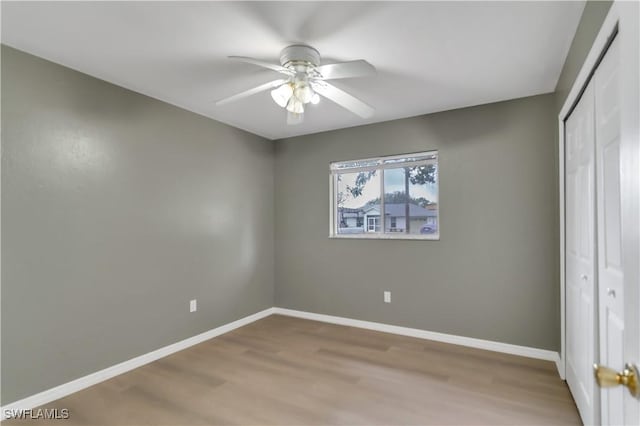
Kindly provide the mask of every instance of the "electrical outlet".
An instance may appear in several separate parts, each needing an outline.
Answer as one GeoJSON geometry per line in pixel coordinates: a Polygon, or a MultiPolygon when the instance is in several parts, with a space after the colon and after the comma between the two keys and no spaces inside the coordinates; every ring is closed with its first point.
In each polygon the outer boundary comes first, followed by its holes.
{"type": "Polygon", "coordinates": [[[195,299],[190,301],[190,312],[194,312],[197,311],[197,300],[195,299]]]}
{"type": "Polygon", "coordinates": [[[391,303],[391,292],[389,291],[384,291],[384,302],[387,303],[391,303]]]}

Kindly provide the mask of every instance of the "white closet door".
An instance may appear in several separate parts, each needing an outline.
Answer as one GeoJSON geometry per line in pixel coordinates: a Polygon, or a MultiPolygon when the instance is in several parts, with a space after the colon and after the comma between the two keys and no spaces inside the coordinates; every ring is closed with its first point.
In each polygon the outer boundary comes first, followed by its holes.
{"type": "MultiPolygon", "coordinates": [[[[614,40],[596,71],[593,78],[595,85],[596,149],[597,239],[598,267],[600,364],[622,371],[624,367],[624,280],[622,260],[621,203],[620,180],[620,110],[619,57],[618,42],[614,40]]],[[[626,388],[620,387],[601,389],[601,421],[603,425],[621,425],[626,424],[624,417],[624,399],[626,388]]]]}
{"type": "Polygon", "coordinates": [[[566,122],[565,166],[566,178],[566,322],[566,378],[584,423],[592,425],[597,417],[598,402],[594,401],[595,385],[593,378],[592,367],[595,357],[595,318],[596,314],[595,299],[595,179],[594,91],[592,81],[587,87],[577,105],[566,122]]]}

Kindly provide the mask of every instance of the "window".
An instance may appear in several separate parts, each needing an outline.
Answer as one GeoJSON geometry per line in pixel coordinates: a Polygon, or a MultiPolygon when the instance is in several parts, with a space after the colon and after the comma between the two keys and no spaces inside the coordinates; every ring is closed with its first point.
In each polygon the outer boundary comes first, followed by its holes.
{"type": "Polygon", "coordinates": [[[348,238],[362,238],[439,239],[438,176],[438,151],[428,151],[419,153],[331,163],[330,167],[331,179],[331,237],[348,238]]]}

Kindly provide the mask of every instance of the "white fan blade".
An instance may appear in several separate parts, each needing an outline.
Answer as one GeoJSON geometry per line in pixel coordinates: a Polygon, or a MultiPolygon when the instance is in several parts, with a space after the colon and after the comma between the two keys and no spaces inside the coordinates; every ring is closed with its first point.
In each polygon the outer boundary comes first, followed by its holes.
{"type": "Polygon", "coordinates": [[[290,112],[287,112],[287,125],[296,125],[302,123],[303,121],[304,114],[298,114],[290,112]]]}
{"type": "Polygon", "coordinates": [[[258,86],[253,88],[223,99],[216,102],[216,106],[220,106],[261,92],[267,90],[275,88],[289,81],[285,79],[278,79],[258,86]]]}
{"type": "Polygon", "coordinates": [[[265,68],[269,69],[285,74],[289,75],[293,75],[293,72],[287,68],[283,67],[280,65],[274,64],[256,59],[248,57],[236,56],[230,56],[227,58],[239,61],[256,65],[265,68]]]}
{"type": "Polygon", "coordinates": [[[337,104],[363,118],[370,118],[374,113],[374,109],[370,106],[344,91],[330,84],[323,81],[312,82],[312,88],[319,94],[336,103],[337,104]]]}
{"type": "Polygon", "coordinates": [[[371,64],[364,60],[356,60],[354,61],[323,65],[316,68],[316,69],[322,76],[324,80],[360,77],[372,75],[376,74],[376,69],[371,64]]]}

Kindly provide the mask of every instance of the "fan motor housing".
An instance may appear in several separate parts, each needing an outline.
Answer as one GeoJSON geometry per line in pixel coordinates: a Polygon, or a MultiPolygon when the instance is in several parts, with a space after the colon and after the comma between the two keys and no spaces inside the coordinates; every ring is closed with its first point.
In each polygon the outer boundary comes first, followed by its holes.
{"type": "Polygon", "coordinates": [[[288,64],[305,63],[311,64],[315,67],[319,66],[320,62],[320,55],[318,51],[312,47],[305,45],[292,45],[282,49],[280,56],[280,62],[282,66],[287,66],[288,64]]]}

